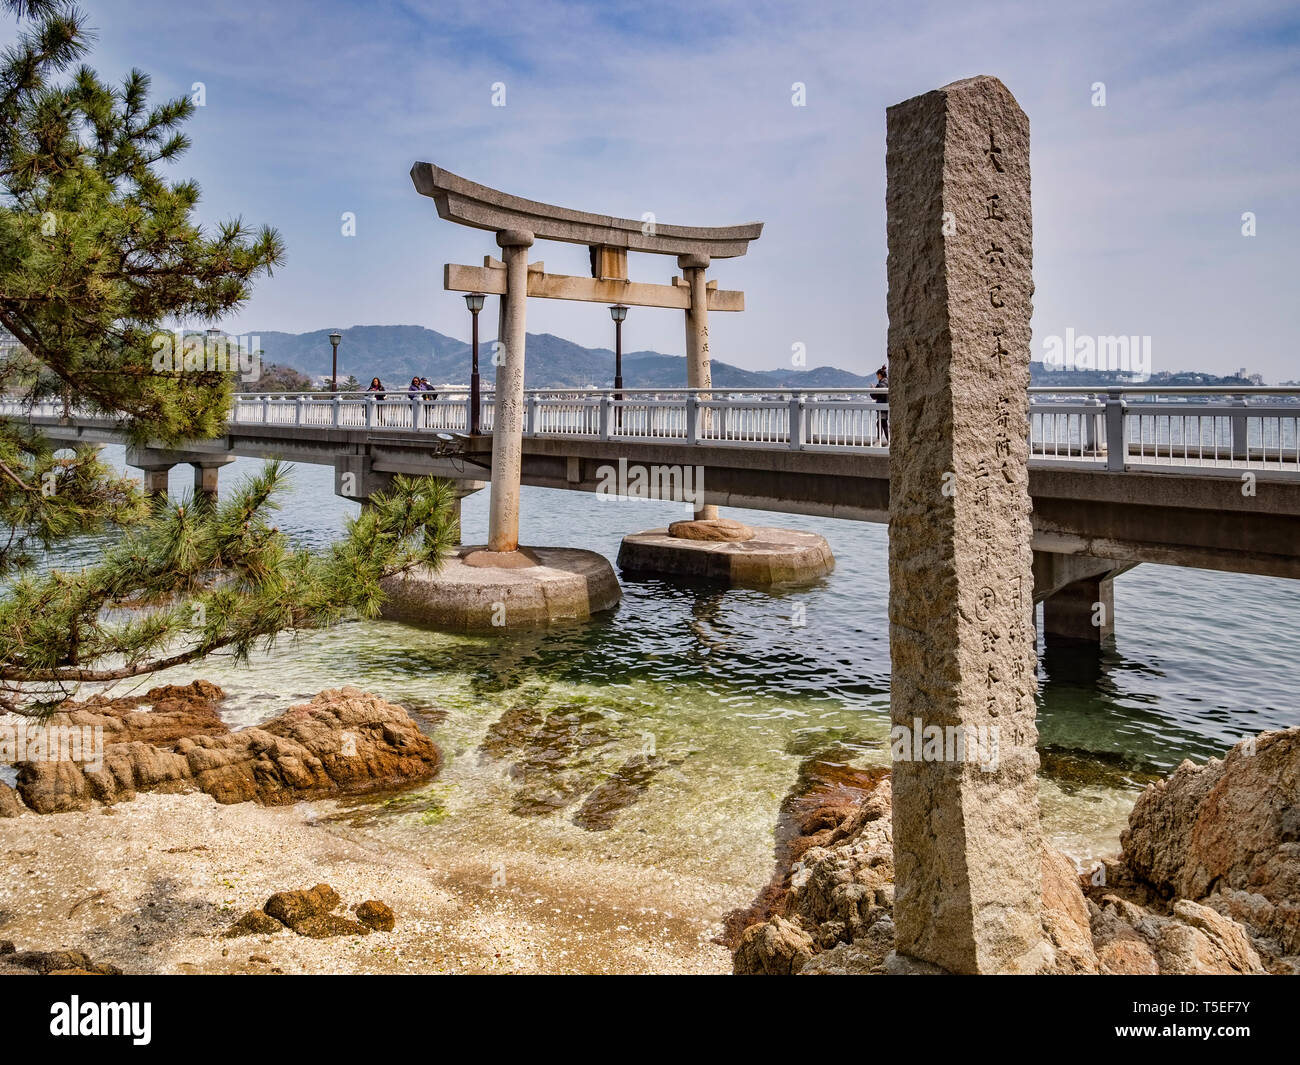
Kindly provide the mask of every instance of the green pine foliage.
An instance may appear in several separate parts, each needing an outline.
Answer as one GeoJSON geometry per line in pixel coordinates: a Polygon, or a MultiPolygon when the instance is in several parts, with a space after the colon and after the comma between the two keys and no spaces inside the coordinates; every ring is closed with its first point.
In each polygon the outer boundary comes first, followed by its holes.
{"type": "Polygon", "coordinates": [[[391,490],[377,497],[349,524],[344,537],[320,555],[297,549],[267,520],[286,484],[287,467],[271,462],[224,501],[216,504],[202,497],[160,501],[148,518],[107,551],[102,561],[77,573],[20,576],[0,605],[0,698],[9,709],[48,707],[65,697],[80,683],[114,681],[194,661],[219,651],[241,660],[283,635],[332,624],[350,616],[375,617],[383,603],[379,580],[422,564],[438,568],[455,542],[454,489],[446,481],[397,477],[391,490]]]}
{"type": "MultiPolygon", "coordinates": [[[[0,9],[26,21],[15,43],[0,53],[0,325],[17,341],[0,354],[0,390],[12,400],[48,398],[116,416],[131,441],[174,443],[221,434],[234,386],[230,371],[157,369],[155,337],[174,323],[214,322],[246,302],[253,281],[284,261],[283,242],[272,228],[252,229],[236,218],[206,232],[192,218],[200,191],[193,181],[169,181],[160,171],[190,144],[182,128],[194,109],[189,98],[150,103],[148,75],[133,70],[120,85],[110,85],[81,63],[90,41],[84,14],[65,0],[0,0],[0,9]]],[[[296,550],[268,520],[287,473],[274,463],[222,504],[199,498],[149,504],[134,481],[120,478],[89,449],[59,451],[16,419],[0,420],[0,523],[0,573],[9,583],[0,606],[0,708],[37,713],[65,697],[78,684],[137,676],[221,652],[244,658],[279,635],[375,614],[383,601],[379,579],[417,564],[439,565],[455,536],[451,489],[446,483],[399,479],[387,495],[375,498],[332,549],[319,555],[296,550]],[[117,528],[126,532],[96,565],[77,573],[33,574],[37,553],[66,537],[117,528]]]]}

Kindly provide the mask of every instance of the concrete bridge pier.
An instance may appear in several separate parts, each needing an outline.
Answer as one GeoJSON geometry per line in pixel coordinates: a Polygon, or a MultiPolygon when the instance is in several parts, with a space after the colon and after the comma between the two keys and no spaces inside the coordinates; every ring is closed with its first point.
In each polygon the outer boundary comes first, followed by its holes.
{"type": "MultiPolygon", "coordinates": [[[[370,455],[339,455],[335,461],[335,494],[343,498],[357,501],[364,506],[368,504],[371,496],[386,491],[392,486],[395,473],[375,470],[370,455]]],[[[457,544],[462,542],[460,533],[462,501],[465,497],[488,487],[488,482],[477,480],[458,480],[453,481],[455,496],[453,504],[453,514],[457,529],[457,544]]]]}
{"type": "Polygon", "coordinates": [[[1043,633],[1046,644],[1103,644],[1114,635],[1113,579],[1136,565],[1088,556],[1035,551],[1033,563],[1035,603],[1043,603],[1043,633]]]}
{"type": "Polygon", "coordinates": [[[217,498],[219,485],[219,473],[221,468],[234,461],[234,456],[220,456],[218,457],[205,457],[201,459],[191,461],[194,477],[194,493],[196,497],[202,495],[213,501],[217,498]]]}
{"type": "Polygon", "coordinates": [[[170,471],[175,465],[190,464],[194,471],[194,495],[216,499],[221,468],[235,461],[235,455],[142,447],[127,447],[125,460],[127,465],[141,470],[145,492],[154,497],[166,497],[170,471]]]}

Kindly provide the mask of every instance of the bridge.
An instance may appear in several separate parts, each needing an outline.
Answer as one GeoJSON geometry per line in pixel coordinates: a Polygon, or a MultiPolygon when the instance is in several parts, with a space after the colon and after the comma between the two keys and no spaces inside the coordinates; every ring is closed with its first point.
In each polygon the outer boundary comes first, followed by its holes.
{"type": "MultiPolygon", "coordinates": [[[[1045,602],[1044,627],[1048,637],[1096,640],[1109,634],[1113,620],[1111,580],[1134,564],[1148,562],[1300,578],[1300,388],[1129,388],[1031,388],[1029,488],[1033,499],[1035,600],[1045,602]],[[1104,625],[1093,624],[1097,603],[1106,604],[1104,625]]],[[[657,484],[700,486],[708,504],[887,523],[889,502],[888,392],[880,389],[710,389],[526,390],[520,479],[526,485],[582,492],[606,491],[620,466],[658,472],[657,484]]],[[[180,463],[194,466],[196,491],[216,492],[219,468],[239,456],[331,465],[338,495],[363,502],[398,474],[433,475],[458,481],[466,494],[491,478],[495,405],[491,391],[482,397],[481,433],[470,435],[469,393],[456,390],[439,394],[309,393],[237,394],[224,435],[176,447],[129,447],[126,462],[143,471],[150,491],[165,491],[168,471],[180,463]]],[[[0,402],[0,415],[24,419],[57,443],[74,444],[126,443],[123,421],[115,415],[10,399],[0,402]]]]}

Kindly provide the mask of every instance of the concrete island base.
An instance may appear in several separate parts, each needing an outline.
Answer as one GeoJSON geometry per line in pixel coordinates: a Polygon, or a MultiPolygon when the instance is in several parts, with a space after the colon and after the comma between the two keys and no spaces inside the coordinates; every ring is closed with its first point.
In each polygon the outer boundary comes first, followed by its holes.
{"type": "Polygon", "coordinates": [[[612,566],[602,555],[584,550],[549,547],[522,548],[512,553],[494,553],[479,545],[460,548],[437,572],[425,567],[381,582],[387,599],[381,613],[385,619],[414,623],[448,631],[494,631],[545,626],[556,621],[583,620],[618,606],[622,592],[612,566]]]}
{"type": "Polygon", "coordinates": [[[680,576],[718,581],[734,586],[753,587],[807,583],[829,574],[835,567],[834,557],[826,540],[821,535],[778,528],[753,526],[753,537],[743,540],[701,539],[671,535],[666,527],[624,536],[618,557],[618,566],[624,573],[680,576]]]}

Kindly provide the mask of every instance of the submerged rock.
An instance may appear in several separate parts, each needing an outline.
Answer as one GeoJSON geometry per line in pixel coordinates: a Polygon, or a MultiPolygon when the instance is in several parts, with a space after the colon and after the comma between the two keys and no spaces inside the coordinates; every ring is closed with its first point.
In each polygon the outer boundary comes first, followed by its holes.
{"type": "Polygon", "coordinates": [[[661,767],[661,760],[657,757],[638,754],[629,758],[605,781],[590,792],[573,818],[574,824],[590,831],[603,831],[612,828],[618,813],[635,803],[648,788],[661,767]]]}

